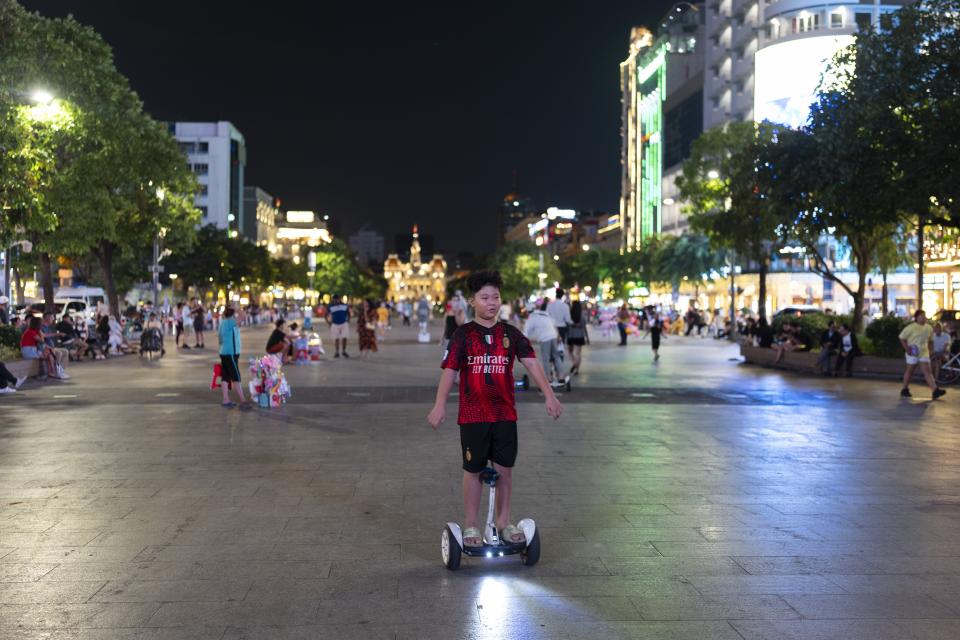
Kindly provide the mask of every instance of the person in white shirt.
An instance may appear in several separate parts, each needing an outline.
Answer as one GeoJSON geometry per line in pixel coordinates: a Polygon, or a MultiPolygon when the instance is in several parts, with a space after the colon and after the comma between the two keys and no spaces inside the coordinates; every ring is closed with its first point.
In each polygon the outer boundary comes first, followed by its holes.
{"type": "Polygon", "coordinates": [[[932,340],[933,348],[933,352],[931,358],[931,367],[934,378],[938,376],[941,365],[949,358],[949,348],[951,343],[951,339],[950,335],[943,331],[941,323],[934,323],[933,327],[934,333],[932,340]]]}
{"type": "Polygon", "coordinates": [[[548,312],[548,304],[545,300],[539,309],[532,312],[529,316],[524,327],[524,335],[530,340],[532,344],[537,345],[543,366],[551,381],[565,381],[566,377],[563,373],[563,362],[560,355],[559,346],[559,332],[553,320],[548,312]]]}
{"type": "Polygon", "coordinates": [[[547,305],[546,310],[558,332],[561,342],[565,343],[569,326],[572,322],[569,305],[563,299],[565,291],[561,288],[556,288],[556,298],[547,305]]]}

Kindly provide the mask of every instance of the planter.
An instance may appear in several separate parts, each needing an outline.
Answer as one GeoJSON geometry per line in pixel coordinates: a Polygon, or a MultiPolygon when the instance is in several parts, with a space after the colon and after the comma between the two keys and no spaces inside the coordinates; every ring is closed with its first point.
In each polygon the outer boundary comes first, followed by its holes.
{"type": "MultiPolygon", "coordinates": [[[[778,364],[774,364],[777,352],[770,348],[764,348],[741,344],[740,351],[746,362],[770,368],[775,368],[819,375],[816,364],[820,354],[812,352],[787,352],[778,364]]],[[[861,356],[854,359],[852,370],[853,374],[862,377],[880,377],[894,379],[902,378],[905,367],[904,359],[896,358],[885,358],[873,356],[861,356]]],[[[913,378],[922,380],[922,375],[918,369],[913,378]]]]}
{"type": "Polygon", "coordinates": [[[35,359],[30,360],[20,359],[3,363],[13,376],[18,377],[33,377],[39,374],[39,360],[35,359]]]}

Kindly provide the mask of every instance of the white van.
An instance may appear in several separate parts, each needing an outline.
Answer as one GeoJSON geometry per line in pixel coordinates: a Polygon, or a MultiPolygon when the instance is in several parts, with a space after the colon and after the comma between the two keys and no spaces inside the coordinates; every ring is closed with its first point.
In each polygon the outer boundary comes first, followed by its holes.
{"type": "Polygon", "coordinates": [[[104,289],[97,287],[66,287],[56,289],[54,298],[57,305],[64,304],[63,310],[70,310],[72,315],[81,315],[89,320],[94,319],[99,305],[106,303],[104,289]]]}

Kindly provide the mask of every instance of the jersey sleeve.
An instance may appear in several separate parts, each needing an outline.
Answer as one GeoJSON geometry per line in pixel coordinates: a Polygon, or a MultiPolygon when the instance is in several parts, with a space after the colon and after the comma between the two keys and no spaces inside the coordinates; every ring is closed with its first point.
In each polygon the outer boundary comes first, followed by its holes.
{"type": "Polygon", "coordinates": [[[441,369],[450,369],[458,371],[462,368],[466,360],[466,336],[465,332],[462,328],[458,328],[451,337],[444,355],[441,365],[441,369]]]}
{"type": "Polygon", "coordinates": [[[508,330],[511,335],[511,340],[516,346],[516,357],[519,359],[534,358],[536,357],[535,352],[528,338],[527,338],[522,332],[511,326],[508,330]]]}

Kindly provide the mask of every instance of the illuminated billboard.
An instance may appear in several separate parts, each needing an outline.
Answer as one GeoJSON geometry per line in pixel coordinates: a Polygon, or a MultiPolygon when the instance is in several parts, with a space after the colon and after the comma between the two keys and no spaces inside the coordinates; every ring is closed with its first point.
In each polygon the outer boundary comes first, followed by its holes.
{"type": "Polygon", "coordinates": [[[771,45],[758,51],[755,56],[755,94],[754,114],[757,121],[768,120],[772,122],[798,127],[807,123],[811,106],[815,101],[816,92],[829,62],[837,51],[853,43],[853,35],[833,35],[803,38],[771,45]]]}

